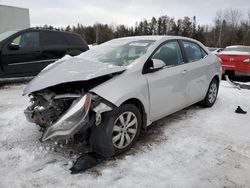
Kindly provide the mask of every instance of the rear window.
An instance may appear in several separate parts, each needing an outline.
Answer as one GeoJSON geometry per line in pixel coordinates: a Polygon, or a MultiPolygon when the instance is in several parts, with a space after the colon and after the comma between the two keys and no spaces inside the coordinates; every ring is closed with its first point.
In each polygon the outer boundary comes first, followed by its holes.
{"type": "Polygon", "coordinates": [[[80,46],[85,45],[85,44],[80,36],[72,34],[65,34],[66,37],[69,44],[72,45],[80,46]]]}
{"type": "Polygon", "coordinates": [[[239,52],[246,52],[250,53],[250,47],[228,47],[223,50],[225,53],[225,51],[228,52],[234,51],[239,52]]]}
{"type": "Polygon", "coordinates": [[[205,57],[206,55],[207,57],[207,54],[204,49],[203,49],[197,44],[193,42],[185,41],[183,41],[183,44],[184,48],[187,58],[188,62],[198,61],[199,60],[205,57]]]}
{"type": "Polygon", "coordinates": [[[44,46],[63,46],[67,45],[67,42],[65,38],[62,33],[56,32],[42,32],[41,39],[41,45],[44,46]]]}

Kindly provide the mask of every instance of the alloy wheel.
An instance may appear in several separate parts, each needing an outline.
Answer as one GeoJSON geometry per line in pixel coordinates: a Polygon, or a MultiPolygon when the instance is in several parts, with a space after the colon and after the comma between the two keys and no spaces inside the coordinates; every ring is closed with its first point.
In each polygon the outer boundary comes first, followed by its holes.
{"type": "Polygon", "coordinates": [[[217,84],[213,82],[210,87],[209,90],[208,99],[211,104],[214,103],[215,99],[216,100],[218,88],[217,90],[217,84]]]}
{"type": "Polygon", "coordinates": [[[119,115],[117,119],[115,120],[113,130],[113,146],[119,149],[123,149],[127,147],[133,140],[135,137],[138,130],[138,120],[136,116],[133,112],[130,111],[126,111],[119,115]]]}

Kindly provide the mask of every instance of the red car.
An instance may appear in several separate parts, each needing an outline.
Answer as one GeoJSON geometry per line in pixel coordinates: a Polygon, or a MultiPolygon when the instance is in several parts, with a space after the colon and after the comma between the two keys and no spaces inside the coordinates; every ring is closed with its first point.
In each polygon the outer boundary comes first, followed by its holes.
{"type": "Polygon", "coordinates": [[[221,58],[222,62],[221,64],[223,69],[223,73],[225,73],[225,75],[240,76],[250,76],[250,46],[227,46],[223,51],[218,54],[217,55],[221,58]]]}

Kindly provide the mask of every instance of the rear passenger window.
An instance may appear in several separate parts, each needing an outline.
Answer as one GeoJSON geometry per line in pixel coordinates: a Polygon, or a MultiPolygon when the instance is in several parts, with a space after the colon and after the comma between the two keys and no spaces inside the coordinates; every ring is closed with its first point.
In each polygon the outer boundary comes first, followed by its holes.
{"type": "Polygon", "coordinates": [[[199,60],[203,58],[207,55],[205,51],[197,44],[193,42],[183,41],[184,48],[185,52],[188,62],[198,61],[199,60]]]}
{"type": "Polygon", "coordinates": [[[69,44],[79,46],[84,45],[84,43],[81,37],[77,35],[71,34],[65,34],[66,37],[69,44]]]}
{"type": "Polygon", "coordinates": [[[201,53],[202,51],[203,58],[207,56],[207,52],[203,49],[201,47],[201,53]]]}
{"type": "Polygon", "coordinates": [[[42,35],[42,41],[41,39],[42,46],[63,46],[67,45],[67,42],[63,35],[64,34],[62,34],[58,32],[43,32],[42,35]]]}

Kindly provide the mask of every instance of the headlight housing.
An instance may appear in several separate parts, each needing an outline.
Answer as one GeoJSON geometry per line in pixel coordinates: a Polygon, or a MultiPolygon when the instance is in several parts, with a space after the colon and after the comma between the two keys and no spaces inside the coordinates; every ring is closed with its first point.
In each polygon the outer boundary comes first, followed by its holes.
{"type": "Polygon", "coordinates": [[[92,95],[89,93],[80,98],[75,100],[71,106],[63,116],[56,122],[47,128],[44,133],[41,139],[41,141],[45,141],[51,138],[59,136],[66,136],[73,135],[77,132],[82,129],[85,124],[89,121],[88,117],[88,113],[90,109],[91,103],[91,99],[92,95]]]}

